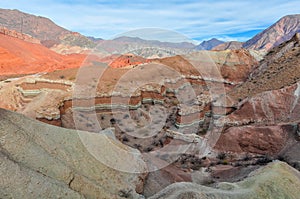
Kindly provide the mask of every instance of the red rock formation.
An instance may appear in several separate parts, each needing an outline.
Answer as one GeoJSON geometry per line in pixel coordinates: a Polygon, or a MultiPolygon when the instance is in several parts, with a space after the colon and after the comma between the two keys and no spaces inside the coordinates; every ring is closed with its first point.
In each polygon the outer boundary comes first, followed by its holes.
{"type": "Polygon", "coordinates": [[[288,145],[288,137],[295,141],[296,131],[296,124],[300,124],[300,120],[299,116],[300,112],[299,93],[300,95],[299,82],[290,86],[277,90],[266,91],[249,98],[242,101],[239,108],[226,117],[225,122],[226,125],[232,126],[223,132],[215,148],[221,151],[243,152],[247,152],[263,154],[278,154],[282,149],[288,145]]]}
{"type": "Polygon", "coordinates": [[[120,68],[128,66],[133,66],[138,65],[144,63],[148,63],[149,61],[149,60],[142,57],[131,54],[125,54],[127,55],[122,55],[113,60],[109,65],[110,67],[115,68],[120,68]]]}
{"type": "Polygon", "coordinates": [[[214,67],[219,70],[215,73],[220,76],[221,74],[225,81],[226,80],[233,83],[239,83],[245,80],[253,69],[257,66],[257,62],[248,51],[244,49],[238,50],[216,51],[202,51],[188,55],[189,58],[185,58],[187,57],[178,55],[161,59],[154,59],[153,61],[163,64],[177,71],[183,75],[195,75],[201,72],[201,76],[205,75],[203,71],[205,67],[214,67]],[[199,62],[192,63],[188,61],[188,59],[199,60],[199,62]],[[201,62],[201,59],[206,59],[208,58],[211,62],[201,62]],[[200,69],[203,67],[203,70],[200,69]]]}
{"type": "Polygon", "coordinates": [[[299,120],[300,109],[299,96],[300,93],[299,84],[294,84],[294,85],[277,90],[267,91],[256,95],[246,100],[240,105],[239,109],[234,112],[228,116],[228,123],[234,123],[245,124],[250,123],[271,124],[276,124],[282,122],[291,122],[299,120]]]}
{"type": "Polygon", "coordinates": [[[6,31],[4,28],[3,32],[7,35],[0,34],[0,75],[15,74],[26,74],[52,71],[60,69],[73,68],[80,67],[82,63],[86,56],[84,55],[75,54],[66,56],[60,55],[37,43],[29,43],[21,39],[33,41],[32,39],[14,31],[6,31]]]}
{"type": "Polygon", "coordinates": [[[254,71],[246,82],[232,90],[228,96],[229,102],[227,107],[233,107],[237,109],[222,119],[224,123],[228,128],[223,131],[215,149],[223,151],[260,153],[261,154],[278,154],[288,143],[288,136],[295,142],[296,127],[300,122],[299,113],[300,115],[300,102],[299,104],[300,88],[299,53],[300,52],[299,41],[299,34],[297,34],[291,40],[279,46],[272,49],[258,67],[254,71]]]}
{"type": "Polygon", "coordinates": [[[289,133],[293,128],[290,126],[281,126],[263,126],[262,127],[256,126],[252,126],[232,127],[226,130],[221,136],[216,144],[215,148],[221,151],[244,153],[269,154],[269,155],[278,154],[284,147],[286,143],[289,133]]]}

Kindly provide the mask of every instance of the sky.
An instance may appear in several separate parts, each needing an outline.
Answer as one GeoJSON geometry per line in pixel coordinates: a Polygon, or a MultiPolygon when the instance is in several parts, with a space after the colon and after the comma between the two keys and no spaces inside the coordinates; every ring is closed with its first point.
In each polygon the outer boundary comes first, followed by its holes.
{"type": "Polygon", "coordinates": [[[122,0],[117,1],[113,0],[0,0],[0,8],[17,9],[21,11],[49,18],[59,25],[72,31],[79,32],[84,35],[107,39],[113,38],[117,36],[124,35],[143,37],[146,39],[158,39],[167,41],[184,40],[193,40],[200,41],[215,38],[227,41],[232,40],[245,41],[268,27],[284,16],[290,14],[300,14],[299,0],[291,0],[287,1],[279,0],[213,0],[215,1],[206,0],[122,0]],[[181,39],[175,36],[181,35],[181,39]]]}

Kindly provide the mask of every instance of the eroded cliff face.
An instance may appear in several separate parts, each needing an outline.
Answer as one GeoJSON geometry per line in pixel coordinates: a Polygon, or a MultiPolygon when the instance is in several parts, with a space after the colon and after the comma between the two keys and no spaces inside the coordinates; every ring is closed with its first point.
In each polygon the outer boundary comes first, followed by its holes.
{"type": "MultiPolygon", "coordinates": [[[[242,84],[236,87],[229,92],[227,96],[227,106],[235,110],[230,113],[221,121],[226,127],[217,144],[216,148],[222,151],[226,151],[267,154],[271,154],[276,155],[285,153],[288,148],[298,144],[295,138],[297,137],[297,126],[300,122],[299,113],[300,109],[299,104],[299,81],[300,77],[299,72],[299,34],[296,34],[291,40],[271,50],[260,63],[260,65],[253,71],[248,79],[242,84]],[[234,139],[234,143],[229,141],[234,139]]],[[[299,157],[294,160],[299,161],[299,157]]]]}
{"type": "MultiPolygon", "coordinates": [[[[3,88],[11,86],[12,90],[6,89],[0,90],[3,92],[9,92],[5,95],[14,94],[17,101],[25,101],[18,106],[12,101],[7,101],[3,100],[2,107],[10,107],[14,110],[21,110],[25,113],[30,112],[31,106],[26,104],[41,104],[39,111],[36,110],[39,105],[35,105],[35,109],[30,116],[36,115],[38,119],[56,120],[61,118],[66,115],[72,104],[72,91],[79,82],[75,82],[79,72],[81,72],[86,84],[82,92],[84,93],[88,90],[94,90],[95,102],[90,108],[86,98],[77,101],[77,109],[81,108],[87,110],[95,108],[99,113],[109,111],[113,107],[137,109],[146,104],[150,104],[155,103],[164,104],[168,107],[174,106],[178,108],[175,117],[176,125],[193,123],[193,120],[203,120],[205,115],[210,112],[210,86],[206,82],[212,82],[220,85],[225,84],[224,91],[230,89],[236,84],[245,79],[251,69],[255,67],[257,63],[250,54],[243,50],[239,51],[209,52],[192,54],[189,58],[195,58],[205,56],[212,60],[215,68],[222,71],[210,77],[205,77],[206,74],[200,74],[203,70],[198,66],[194,66],[184,57],[178,56],[161,60],[153,60],[154,63],[139,65],[134,68],[114,69],[109,67],[104,71],[97,66],[84,69],[74,69],[51,73],[42,76],[37,75],[16,79],[8,80],[3,83],[3,88]],[[194,108],[189,108],[186,103],[191,100],[194,108]],[[101,79],[97,80],[98,77],[93,77],[94,74],[101,74],[101,79]],[[240,73],[234,73],[240,67],[240,73]],[[223,75],[226,79],[221,79],[223,75]],[[131,76],[125,76],[130,73],[131,76]],[[17,92],[22,95],[16,95],[17,92]],[[193,93],[185,93],[189,91],[193,93]],[[48,101],[42,101],[48,99],[48,101]]],[[[72,127],[73,125],[66,122],[65,126],[72,127]]],[[[215,86],[220,88],[221,93],[223,86],[215,86]]],[[[200,63],[202,66],[206,63],[200,63]]]]}
{"type": "Polygon", "coordinates": [[[1,34],[9,36],[20,39],[27,42],[40,44],[40,41],[38,39],[34,38],[31,36],[26,34],[20,33],[15,30],[11,30],[7,28],[3,27],[0,27],[0,34],[1,34]]]}
{"type": "Polygon", "coordinates": [[[177,181],[192,181],[194,175],[193,171],[198,169],[202,166],[208,166],[213,162],[219,162],[215,158],[203,160],[194,154],[206,135],[213,126],[215,121],[226,112],[222,109],[217,109],[212,102],[219,95],[231,89],[245,79],[252,69],[257,66],[257,62],[246,50],[240,51],[202,52],[160,60],[153,60],[149,63],[123,68],[113,68],[104,64],[97,63],[93,66],[88,66],[78,69],[70,69],[9,79],[1,82],[1,106],[17,111],[46,123],[72,129],[84,130],[97,133],[109,127],[115,127],[115,137],[121,142],[146,154],[156,154],[154,160],[160,165],[169,166],[156,173],[150,175],[145,186],[145,194],[149,196],[159,191],[162,187],[155,186],[154,182],[158,181],[159,172],[165,173],[166,179],[160,179],[161,186],[165,187],[177,181]],[[170,151],[179,149],[183,145],[187,145],[192,147],[175,155],[166,153],[159,153],[166,149],[170,151]],[[178,157],[181,161],[174,162],[178,157]],[[240,68],[240,73],[235,72],[240,68]]]}
{"type": "Polygon", "coordinates": [[[205,135],[213,120],[218,125],[225,127],[215,148],[221,151],[228,151],[240,154],[246,153],[269,154],[278,155],[294,133],[294,126],[299,123],[297,116],[299,112],[298,102],[297,63],[297,56],[299,48],[299,37],[297,34],[292,40],[276,48],[271,52],[258,64],[248,51],[242,50],[211,52],[207,51],[161,59],[155,59],[148,63],[118,69],[102,65],[59,71],[39,76],[32,76],[9,80],[2,82],[2,88],[11,88],[0,90],[9,100],[2,99],[2,107],[18,111],[44,122],[68,128],[78,129],[96,132],[112,126],[116,128],[116,136],[121,142],[144,151],[150,151],[161,148],[175,138],[168,136],[166,129],[170,129],[183,133],[190,131],[199,136],[205,135]],[[155,138],[139,139],[136,133],[140,134],[145,137],[153,135],[152,131],[158,134],[155,138]],[[225,96],[228,101],[218,102],[219,95],[225,96]],[[148,127],[151,123],[152,127],[142,131],[136,131],[136,129],[148,127]],[[282,78],[288,74],[295,78],[282,78]],[[220,118],[224,113],[228,116],[220,118]],[[208,66],[211,70],[207,71],[208,66]]]}

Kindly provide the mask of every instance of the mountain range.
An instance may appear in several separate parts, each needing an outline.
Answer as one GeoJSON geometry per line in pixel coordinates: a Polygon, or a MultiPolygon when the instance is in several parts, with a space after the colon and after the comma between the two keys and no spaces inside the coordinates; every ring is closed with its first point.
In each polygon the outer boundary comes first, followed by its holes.
{"type": "Polygon", "coordinates": [[[197,46],[191,43],[184,42],[180,43],[175,43],[155,41],[145,40],[139,38],[125,37],[126,36],[109,40],[98,39],[84,36],[79,33],[73,32],[59,26],[49,19],[42,17],[29,14],[16,10],[0,9],[0,22],[1,26],[15,31],[29,35],[36,39],[40,40],[41,44],[58,52],[64,54],[80,52],[88,52],[87,50],[97,46],[108,53],[117,53],[121,54],[133,52],[139,55],[145,55],[149,54],[148,57],[154,57],[158,55],[161,48],[168,49],[161,53],[165,56],[178,54],[182,54],[199,50],[209,50],[213,49],[217,50],[234,49],[245,48],[255,50],[268,50],[290,39],[295,33],[299,32],[300,15],[287,15],[265,30],[247,41],[243,43],[235,42],[225,42],[214,38],[203,42],[197,46]],[[141,48],[148,48],[147,53],[141,52],[141,48]],[[154,49],[159,52],[150,53],[154,49]]]}

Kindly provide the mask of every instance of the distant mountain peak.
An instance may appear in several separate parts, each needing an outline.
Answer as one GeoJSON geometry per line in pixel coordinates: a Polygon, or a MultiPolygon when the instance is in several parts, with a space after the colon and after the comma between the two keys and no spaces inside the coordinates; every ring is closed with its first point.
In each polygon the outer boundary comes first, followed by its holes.
{"type": "Polygon", "coordinates": [[[213,38],[207,41],[208,42],[224,42],[215,38],[213,38]]]}
{"type": "Polygon", "coordinates": [[[224,43],[224,41],[219,40],[215,38],[211,38],[213,39],[210,39],[206,41],[201,42],[196,48],[198,50],[210,50],[219,45],[224,43]]]}

